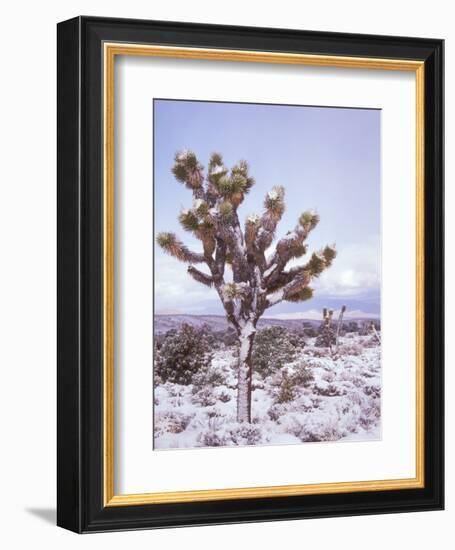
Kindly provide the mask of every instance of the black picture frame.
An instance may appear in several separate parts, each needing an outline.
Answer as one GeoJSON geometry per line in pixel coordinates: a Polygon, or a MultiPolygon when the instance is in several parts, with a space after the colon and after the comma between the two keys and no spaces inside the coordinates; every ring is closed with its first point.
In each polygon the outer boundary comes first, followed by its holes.
{"type": "Polygon", "coordinates": [[[79,533],[165,527],[420,511],[444,509],[444,353],[443,118],[443,82],[444,44],[442,40],[302,31],[93,17],[78,17],[58,24],[58,196],[57,200],[58,302],[58,464],[57,525],[79,533]],[[329,494],[108,507],[104,505],[103,420],[103,225],[102,220],[103,198],[102,176],[103,172],[102,44],[107,41],[202,47],[423,61],[425,69],[424,200],[425,231],[424,306],[424,382],[425,484],[423,488],[329,494]]]}

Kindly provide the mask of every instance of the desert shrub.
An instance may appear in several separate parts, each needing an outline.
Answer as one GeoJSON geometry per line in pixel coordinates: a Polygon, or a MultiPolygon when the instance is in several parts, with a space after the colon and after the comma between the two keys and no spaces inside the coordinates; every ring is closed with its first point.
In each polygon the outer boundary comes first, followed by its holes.
{"type": "Polygon", "coordinates": [[[334,329],[332,326],[328,326],[323,322],[320,327],[319,332],[314,345],[317,347],[330,347],[336,344],[336,334],[334,329]]]}
{"type": "Polygon", "coordinates": [[[200,421],[201,429],[198,437],[198,441],[201,446],[215,447],[220,446],[224,446],[229,444],[229,439],[226,433],[225,427],[227,420],[214,409],[206,411],[206,422],[200,421]]]}
{"type": "Polygon", "coordinates": [[[376,330],[376,331],[380,332],[381,328],[381,325],[379,320],[375,319],[374,320],[362,321],[361,326],[359,331],[360,335],[365,336],[371,335],[373,331],[372,329],[373,325],[376,330]]]}
{"type": "Polygon", "coordinates": [[[201,326],[196,329],[198,333],[204,336],[205,340],[210,347],[211,349],[218,346],[219,342],[218,333],[212,330],[209,324],[205,323],[204,322],[201,326]]]}
{"type": "Polygon", "coordinates": [[[177,398],[182,397],[185,395],[185,389],[184,387],[170,382],[166,382],[163,386],[163,389],[165,389],[169,397],[173,398],[177,398]]]}
{"type": "Polygon", "coordinates": [[[309,356],[316,358],[324,358],[328,356],[330,356],[330,352],[327,348],[311,346],[312,347],[307,347],[306,351],[306,355],[309,356]]]}
{"type": "Polygon", "coordinates": [[[368,403],[368,405],[363,407],[359,420],[362,427],[368,430],[372,426],[377,425],[380,419],[381,413],[381,406],[380,399],[371,399],[368,403]]]}
{"type": "Polygon", "coordinates": [[[380,384],[376,383],[372,383],[370,384],[366,384],[363,389],[364,393],[368,396],[370,396],[374,398],[379,398],[381,393],[381,389],[380,384]]]}
{"type": "Polygon", "coordinates": [[[363,350],[362,346],[358,343],[356,342],[346,342],[344,343],[338,347],[338,353],[341,355],[346,355],[357,356],[361,355],[361,354],[363,350]]]}
{"type": "Polygon", "coordinates": [[[212,357],[211,350],[205,331],[184,323],[178,330],[168,332],[161,345],[156,351],[155,358],[155,375],[160,380],[164,382],[168,381],[180,384],[188,384],[192,383],[194,375],[209,365],[212,357]]]}
{"type": "Polygon", "coordinates": [[[281,369],[287,363],[292,362],[303,345],[301,338],[295,334],[282,327],[275,326],[265,328],[257,332],[254,343],[252,360],[254,370],[265,377],[281,369]]]}
{"type": "Polygon", "coordinates": [[[260,427],[254,424],[242,423],[238,423],[215,414],[213,415],[208,415],[208,419],[207,426],[199,433],[198,442],[201,446],[208,446],[213,447],[222,446],[253,445],[262,442],[262,433],[260,427]]]}
{"type": "Polygon", "coordinates": [[[357,333],[359,330],[359,326],[357,322],[358,321],[350,321],[346,323],[343,323],[344,329],[345,327],[345,332],[350,333],[357,333]]]}
{"type": "Polygon", "coordinates": [[[303,362],[293,366],[294,371],[292,377],[296,385],[300,386],[307,387],[314,381],[314,375],[310,366],[303,362]]]}
{"type": "Polygon", "coordinates": [[[346,430],[340,426],[338,419],[333,415],[322,416],[317,414],[310,413],[306,415],[292,415],[287,421],[286,431],[298,438],[303,442],[336,441],[347,434],[346,430]]]}
{"type": "Polygon", "coordinates": [[[204,407],[215,405],[217,400],[213,392],[213,388],[206,386],[204,386],[192,395],[191,399],[191,403],[200,405],[204,407]]]}
{"type": "Polygon", "coordinates": [[[317,337],[318,333],[315,326],[312,323],[308,322],[304,322],[302,331],[304,335],[305,336],[309,338],[313,338],[317,337]]]}
{"type": "Polygon", "coordinates": [[[191,421],[194,415],[190,415],[175,411],[165,411],[157,414],[155,418],[155,436],[159,436],[165,433],[180,433],[184,431],[191,421]]]}
{"type": "Polygon", "coordinates": [[[328,382],[322,379],[317,381],[313,388],[314,395],[319,395],[328,397],[332,397],[342,395],[344,395],[346,392],[344,388],[337,385],[332,382],[328,382]]]}
{"type": "Polygon", "coordinates": [[[231,399],[231,395],[223,390],[218,394],[218,400],[224,403],[229,402],[231,399]]]}
{"type": "Polygon", "coordinates": [[[282,404],[287,403],[294,400],[301,392],[302,387],[308,387],[314,379],[314,376],[310,368],[306,365],[302,363],[297,365],[293,365],[292,368],[284,368],[270,378],[270,384],[271,392],[274,397],[275,403],[282,404]]]}
{"type": "Polygon", "coordinates": [[[217,433],[214,429],[209,429],[201,432],[198,437],[198,441],[202,447],[203,446],[211,447],[226,446],[228,443],[228,439],[222,434],[217,433]]]}
{"type": "Polygon", "coordinates": [[[260,374],[254,372],[252,378],[252,387],[253,391],[258,389],[261,390],[265,389],[266,385],[266,384],[264,380],[260,374]]]}
{"type": "Polygon", "coordinates": [[[225,345],[225,346],[230,347],[237,345],[238,340],[237,339],[237,335],[234,329],[230,327],[225,331],[221,333],[220,334],[220,338],[225,345]]]}
{"type": "Polygon", "coordinates": [[[276,399],[276,403],[285,403],[291,401],[295,398],[296,390],[294,381],[290,375],[283,374],[281,382],[276,399]]]}
{"type": "Polygon", "coordinates": [[[252,445],[256,444],[260,442],[262,438],[261,430],[257,426],[250,424],[242,423],[237,426],[229,429],[228,431],[228,435],[233,444],[238,445],[252,445]]]}
{"type": "Polygon", "coordinates": [[[280,419],[281,418],[287,413],[287,409],[285,405],[282,404],[284,403],[275,403],[268,409],[267,413],[269,417],[272,421],[277,422],[279,423],[280,419]]]}
{"type": "Polygon", "coordinates": [[[378,338],[374,335],[370,335],[372,336],[365,338],[363,342],[362,343],[363,347],[368,348],[370,348],[377,347],[379,344],[378,338]]]}
{"type": "Polygon", "coordinates": [[[204,387],[209,386],[213,388],[221,385],[225,384],[226,380],[226,376],[221,369],[214,367],[210,364],[206,364],[197,371],[194,375],[191,381],[193,385],[193,392],[196,393],[200,389],[204,387]]]}

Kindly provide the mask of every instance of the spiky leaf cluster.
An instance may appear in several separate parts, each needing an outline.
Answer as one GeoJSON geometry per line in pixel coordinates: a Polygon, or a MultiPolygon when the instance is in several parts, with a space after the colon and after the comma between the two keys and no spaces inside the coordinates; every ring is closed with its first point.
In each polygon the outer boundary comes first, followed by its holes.
{"type": "Polygon", "coordinates": [[[228,173],[228,169],[224,166],[222,156],[218,153],[214,152],[211,156],[208,167],[208,181],[216,187],[219,183],[220,179],[224,178],[228,173]]]}
{"type": "Polygon", "coordinates": [[[304,228],[306,228],[310,230],[314,229],[317,225],[319,223],[320,219],[319,215],[315,212],[310,210],[303,212],[299,218],[299,224],[304,228]]]}
{"type": "Polygon", "coordinates": [[[271,191],[267,193],[264,202],[264,206],[265,210],[275,217],[279,219],[281,218],[285,210],[284,197],[285,192],[283,186],[275,186],[271,191]]]}
{"type": "Polygon", "coordinates": [[[231,202],[227,200],[224,200],[219,204],[218,209],[219,214],[224,218],[228,218],[233,212],[234,208],[231,202]]]}
{"type": "Polygon", "coordinates": [[[191,232],[197,231],[199,227],[199,218],[195,211],[190,209],[186,209],[181,211],[178,218],[180,223],[185,230],[191,232]]]}
{"type": "Polygon", "coordinates": [[[182,182],[189,188],[196,189],[202,186],[203,180],[202,174],[203,166],[198,161],[194,152],[189,150],[184,150],[176,153],[174,160],[174,165],[172,168],[172,172],[178,181],[182,182]]]}
{"type": "Polygon", "coordinates": [[[222,292],[225,299],[229,301],[234,300],[240,298],[245,295],[246,291],[245,284],[239,283],[241,284],[235,283],[227,283],[222,287],[222,292]]]}
{"type": "Polygon", "coordinates": [[[202,263],[204,260],[204,255],[190,251],[176,236],[175,234],[168,232],[162,232],[157,235],[157,243],[164,251],[182,262],[191,263],[202,263]]]}
{"type": "Polygon", "coordinates": [[[293,302],[301,302],[306,301],[312,298],[314,293],[313,289],[307,286],[305,287],[304,287],[300,290],[290,295],[286,298],[286,301],[293,302]]]}

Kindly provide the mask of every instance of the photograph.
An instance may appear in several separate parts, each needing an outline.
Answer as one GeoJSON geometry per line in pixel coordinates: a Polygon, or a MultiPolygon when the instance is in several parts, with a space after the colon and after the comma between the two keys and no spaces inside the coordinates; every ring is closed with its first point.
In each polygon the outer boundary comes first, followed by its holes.
{"type": "Polygon", "coordinates": [[[227,102],[165,98],[153,98],[153,131],[154,201],[149,210],[154,222],[154,235],[150,235],[150,251],[154,260],[154,315],[153,414],[150,427],[154,450],[276,445],[381,440],[381,109],[315,105],[293,105],[227,102]]]}

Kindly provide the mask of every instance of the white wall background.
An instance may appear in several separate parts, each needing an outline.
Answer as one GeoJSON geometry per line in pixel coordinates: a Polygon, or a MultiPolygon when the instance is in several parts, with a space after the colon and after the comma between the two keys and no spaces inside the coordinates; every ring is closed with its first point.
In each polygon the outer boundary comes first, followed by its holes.
{"type": "MultiPolygon", "coordinates": [[[[0,163],[0,278],[0,364],[3,376],[0,390],[0,542],[10,549],[36,545],[46,548],[98,548],[101,543],[116,549],[126,545],[138,548],[232,548],[273,548],[285,546],[317,548],[381,549],[405,546],[416,550],[431,547],[448,548],[453,537],[455,491],[450,465],[454,460],[454,408],[449,401],[447,409],[447,511],[441,512],[287,522],[78,536],[55,527],[55,361],[56,304],[55,297],[56,243],[55,218],[56,186],[55,132],[56,22],[79,14],[296,28],[318,30],[436,37],[446,39],[446,89],[447,213],[455,206],[454,190],[450,183],[454,175],[454,165],[450,153],[453,149],[453,121],[455,89],[455,70],[451,61],[455,37],[450,2],[435,0],[430,3],[419,0],[383,0],[372,5],[354,0],[309,2],[282,1],[269,5],[261,0],[217,2],[201,0],[168,0],[159,3],[142,0],[52,0],[45,2],[18,1],[2,7],[0,128],[2,159],[0,163]]],[[[447,215],[447,281],[455,280],[454,242],[455,218],[447,215]]],[[[447,387],[451,389],[454,379],[450,366],[454,358],[452,350],[447,347],[447,387]]],[[[454,308],[454,286],[447,285],[447,311],[454,308]]],[[[452,318],[448,316],[447,335],[448,341],[455,328],[452,318]]]]}

